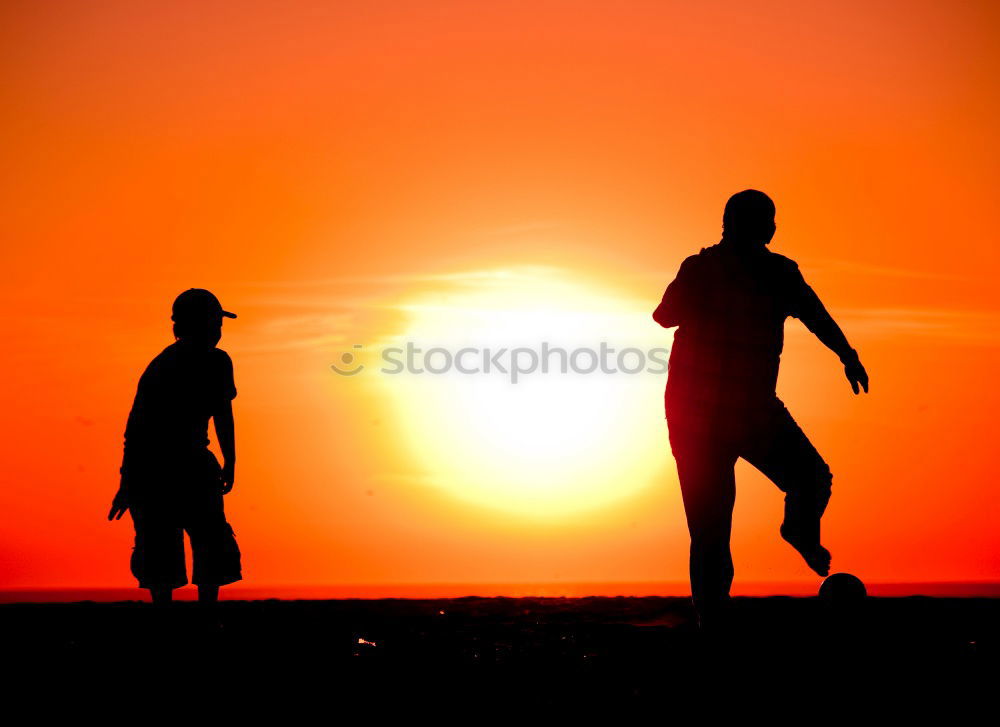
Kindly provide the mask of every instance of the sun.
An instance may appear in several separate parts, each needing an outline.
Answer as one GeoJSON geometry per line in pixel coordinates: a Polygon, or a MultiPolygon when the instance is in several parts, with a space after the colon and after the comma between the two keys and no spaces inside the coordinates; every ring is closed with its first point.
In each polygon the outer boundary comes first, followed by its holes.
{"type": "Polygon", "coordinates": [[[633,496],[661,477],[668,458],[662,404],[668,339],[651,320],[649,302],[632,300],[565,273],[547,269],[527,268],[484,272],[447,279],[445,289],[421,294],[400,305],[410,321],[404,332],[383,343],[380,385],[388,398],[405,451],[414,458],[429,483],[466,502],[532,517],[555,518],[597,509],[633,496]]]}

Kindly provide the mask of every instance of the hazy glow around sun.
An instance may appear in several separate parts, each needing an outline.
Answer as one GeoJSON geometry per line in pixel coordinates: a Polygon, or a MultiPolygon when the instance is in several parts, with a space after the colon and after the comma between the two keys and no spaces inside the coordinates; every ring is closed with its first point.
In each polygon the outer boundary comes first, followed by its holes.
{"type": "MultiPolygon", "coordinates": [[[[549,344],[549,372],[523,373],[516,383],[492,366],[489,373],[405,373],[381,376],[379,381],[390,401],[406,449],[417,459],[428,480],[463,501],[535,517],[557,517],[591,510],[634,495],[661,474],[667,459],[662,407],[664,353],[670,339],[651,321],[649,301],[632,301],[549,269],[530,268],[477,274],[446,290],[417,295],[400,306],[410,317],[408,329],[383,345],[403,349],[408,342],[425,353],[436,346],[454,353],[463,348],[476,348],[462,359],[466,370],[485,366],[481,350],[532,348],[541,358],[543,342],[549,344]],[[640,374],[560,371],[564,355],[584,347],[598,352],[602,341],[617,352],[630,347],[644,351],[660,347],[660,363],[648,361],[640,374]],[[659,366],[659,374],[645,372],[659,366]]],[[[417,355],[414,360],[440,371],[448,356],[440,352],[425,359],[417,355]]],[[[577,368],[584,371],[595,362],[587,353],[576,356],[577,368]]],[[[642,362],[637,351],[622,360],[632,370],[642,362]]],[[[530,354],[521,354],[522,370],[531,366],[530,354]]],[[[616,355],[608,353],[605,360],[617,369],[616,355]]],[[[510,354],[498,359],[511,370],[510,354]]]]}

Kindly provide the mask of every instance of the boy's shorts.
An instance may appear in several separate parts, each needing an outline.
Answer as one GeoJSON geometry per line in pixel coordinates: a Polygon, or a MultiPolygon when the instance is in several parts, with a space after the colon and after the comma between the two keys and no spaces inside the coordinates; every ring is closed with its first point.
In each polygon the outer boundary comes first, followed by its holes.
{"type": "Polygon", "coordinates": [[[224,585],[241,580],[241,556],[232,528],[225,518],[221,488],[221,468],[211,451],[182,459],[182,466],[173,466],[136,483],[134,496],[130,496],[130,510],[135,530],[135,545],[131,558],[131,570],[142,588],[176,588],[188,584],[183,535],[186,530],[190,540],[193,559],[192,583],[199,585],[224,585]]]}

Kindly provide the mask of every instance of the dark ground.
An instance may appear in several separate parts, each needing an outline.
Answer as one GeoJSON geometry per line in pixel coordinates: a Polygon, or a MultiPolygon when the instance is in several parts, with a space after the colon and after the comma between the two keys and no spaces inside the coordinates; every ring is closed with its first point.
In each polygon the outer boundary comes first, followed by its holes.
{"type": "Polygon", "coordinates": [[[146,710],[207,703],[250,710],[265,703],[336,710],[347,704],[379,712],[392,708],[438,715],[445,709],[473,709],[480,714],[511,710],[568,709],[739,710],[753,699],[764,709],[787,708],[795,700],[817,707],[849,698],[852,703],[912,703],[937,696],[962,705],[994,697],[997,689],[1000,599],[870,598],[853,608],[835,607],[816,598],[734,598],[733,631],[715,640],[697,632],[687,598],[645,598],[473,598],[433,600],[228,601],[209,614],[193,603],[178,603],[164,610],[145,603],[8,604],[0,606],[0,634],[10,690],[40,690],[51,699],[97,700],[116,712],[125,701],[146,710]]]}

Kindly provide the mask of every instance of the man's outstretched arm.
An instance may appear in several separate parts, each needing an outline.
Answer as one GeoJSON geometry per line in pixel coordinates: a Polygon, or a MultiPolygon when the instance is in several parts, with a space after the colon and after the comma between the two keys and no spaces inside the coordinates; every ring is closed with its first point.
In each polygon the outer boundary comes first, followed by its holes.
{"type": "Polygon", "coordinates": [[[869,389],[869,379],[856,351],[850,346],[844,333],[828,312],[818,296],[802,277],[800,272],[796,269],[797,277],[790,314],[800,319],[803,323],[824,345],[837,354],[845,368],[845,374],[855,394],[859,393],[862,388],[867,393],[869,389]]]}

